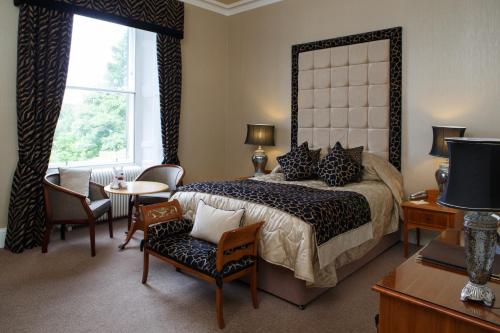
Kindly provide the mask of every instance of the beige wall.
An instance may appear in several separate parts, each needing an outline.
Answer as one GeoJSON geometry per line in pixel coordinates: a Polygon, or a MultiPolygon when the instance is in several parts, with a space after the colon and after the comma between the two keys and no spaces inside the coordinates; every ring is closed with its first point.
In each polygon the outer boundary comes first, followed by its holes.
{"type": "MultiPolygon", "coordinates": [[[[213,158],[223,153],[225,124],[224,119],[226,107],[227,51],[227,20],[224,16],[191,6],[186,4],[185,19],[185,39],[182,44],[183,52],[183,87],[180,150],[180,158],[187,171],[186,180],[191,181],[222,178],[224,174],[224,158],[213,158]]],[[[16,102],[16,91],[17,31],[18,9],[9,1],[0,1],[0,131],[1,135],[0,146],[0,154],[2,161],[0,168],[0,228],[7,226],[7,215],[12,176],[14,172],[17,159],[16,102]]]]}
{"type": "Polygon", "coordinates": [[[181,125],[180,132],[179,158],[186,171],[186,182],[214,179],[220,179],[224,177],[224,149],[225,113],[227,101],[227,38],[227,20],[224,16],[186,4],[185,19],[185,38],[182,43],[183,61],[183,79],[181,125]]]}
{"type": "Polygon", "coordinates": [[[243,144],[246,123],[257,122],[274,123],[277,128],[276,147],[267,149],[273,165],[277,155],[288,151],[290,142],[290,109],[291,45],[397,26],[403,26],[403,171],[406,191],[410,192],[435,186],[434,171],[440,160],[429,156],[432,137],[431,126],[435,124],[466,126],[468,135],[500,137],[500,109],[500,1],[496,0],[376,0],[286,0],[278,3],[234,16],[229,18],[229,88],[226,124],[226,169],[228,177],[250,174],[253,170],[249,159],[254,148],[243,144]]]}
{"type": "Polygon", "coordinates": [[[2,161],[0,165],[0,228],[6,227],[7,222],[8,202],[9,204],[11,182],[17,161],[17,139],[16,94],[16,90],[17,36],[18,9],[12,5],[12,1],[0,1],[0,154],[2,161]]]}

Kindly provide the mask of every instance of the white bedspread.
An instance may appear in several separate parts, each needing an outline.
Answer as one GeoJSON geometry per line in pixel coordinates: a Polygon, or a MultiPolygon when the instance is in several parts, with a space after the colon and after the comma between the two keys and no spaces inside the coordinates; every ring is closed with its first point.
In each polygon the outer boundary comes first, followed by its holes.
{"type": "Polygon", "coordinates": [[[403,194],[403,187],[401,174],[390,164],[381,158],[365,152],[363,157],[366,179],[378,179],[349,184],[344,187],[330,187],[321,180],[312,180],[293,182],[285,181],[282,173],[274,173],[252,179],[260,181],[294,184],[332,191],[352,191],[357,192],[365,196],[370,206],[372,221],[356,229],[337,236],[317,248],[314,233],[311,225],[292,215],[274,208],[245,201],[222,196],[203,193],[185,192],[178,192],[171,198],[179,200],[187,218],[194,218],[194,213],[198,202],[201,198],[208,204],[224,209],[233,209],[245,208],[244,225],[255,223],[259,221],[266,221],[262,229],[259,247],[259,256],[268,262],[285,267],[293,271],[295,277],[304,280],[311,286],[334,286],[337,282],[336,269],[350,262],[359,258],[377,244],[377,240],[386,234],[396,231],[398,227],[401,210],[400,206],[403,194]]]}

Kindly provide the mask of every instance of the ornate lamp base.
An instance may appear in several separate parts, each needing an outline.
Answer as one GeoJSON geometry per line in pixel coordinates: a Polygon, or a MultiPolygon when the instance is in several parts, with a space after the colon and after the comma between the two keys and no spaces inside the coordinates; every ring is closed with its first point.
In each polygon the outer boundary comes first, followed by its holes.
{"type": "Polygon", "coordinates": [[[252,155],[252,160],[255,170],[255,176],[260,176],[265,174],[265,169],[268,159],[268,158],[261,146],[259,146],[257,150],[255,150],[253,157],[252,155]]]}
{"type": "Polygon", "coordinates": [[[487,306],[492,307],[495,299],[495,296],[493,292],[488,286],[475,284],[469,281],[466,285],[462,290],[460,299],[463,301],[469,300],[474,301],[483,302],[487,306]]]}
{"type": "Polygon", "coordinates": [[[488,306],[492,306],[495,299],[493,292],[487,285],[491,274],[494,260],[497,236],[496,230],[498,221],[491,213],[470,211],[465,214],[464,219],[465,246],[467,269],[469,281],[463,289],[461,293],[461,300],[471,300],[481,302],[488,306]]]}

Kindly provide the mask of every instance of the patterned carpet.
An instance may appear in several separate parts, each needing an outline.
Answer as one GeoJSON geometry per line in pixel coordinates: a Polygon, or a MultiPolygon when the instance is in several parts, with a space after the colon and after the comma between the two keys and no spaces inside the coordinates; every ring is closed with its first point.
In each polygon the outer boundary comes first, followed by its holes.
{"type": "MultiPolygon", "coordinates": [[[[125,251],[118,251],[118,246],[122,238],[126,223],[118,220],[115,224],[115,239],[108,239],[106,225],[98,225],[96,243],[97,257],[91,258],[87,229],[83,228],[67,233],[67,241],[61,241],[55,232],[47,254],[43,255],[39,248],[16,255],[0,249],[0,332],[167,332],[219,332],[215,317],[215,297],[214,286],[179,272],[155,259],[151,259],[149,280],[147,285],[141,285],[142,255],[139,251],[139,237],[134,238],[125,251]]],[[[386,273],[404,261],[402,245],[398,244],[312,303],[303,312],[293,305],[259,291],[260,307],[257,311],[252,308],[248,286],[239,282],[226,284],[224,292],[224,312],[226,324],[225,332],[375,332],[374,317],[377,312],[378,298],[370,287],[386,273]]]]}

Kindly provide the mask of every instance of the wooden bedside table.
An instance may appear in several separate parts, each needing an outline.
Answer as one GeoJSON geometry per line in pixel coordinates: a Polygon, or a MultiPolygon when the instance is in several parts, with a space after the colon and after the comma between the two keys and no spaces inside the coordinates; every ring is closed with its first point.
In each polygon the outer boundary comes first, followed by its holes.
{"type": "Polygon", "coordinates": [[[411,229],[417,229],[417,245],[420,245],[420,229],[423,229],[437,231],[443,231],[450,228],[462,229],[463,221],[463,212],[458,210],[442,206],[436,203],[437,191],[435,190],[428,190],[429,197],[425,203],[421,201],[405,201],[402,205],[404,212],[404,224],[403,228],[404,244],[404,256],[408,258],[408,231],[411,229]]]}
{"type": "MultiPolygon", "coordinates": [[[[237,177],[236,180],[243,180],[248,179],[254,177],[253,175],[251,176],[247,176],[237,177]]],[[[264,172],[264,174],[270,174],[272,170],[266,169],[264,172]]]]}

